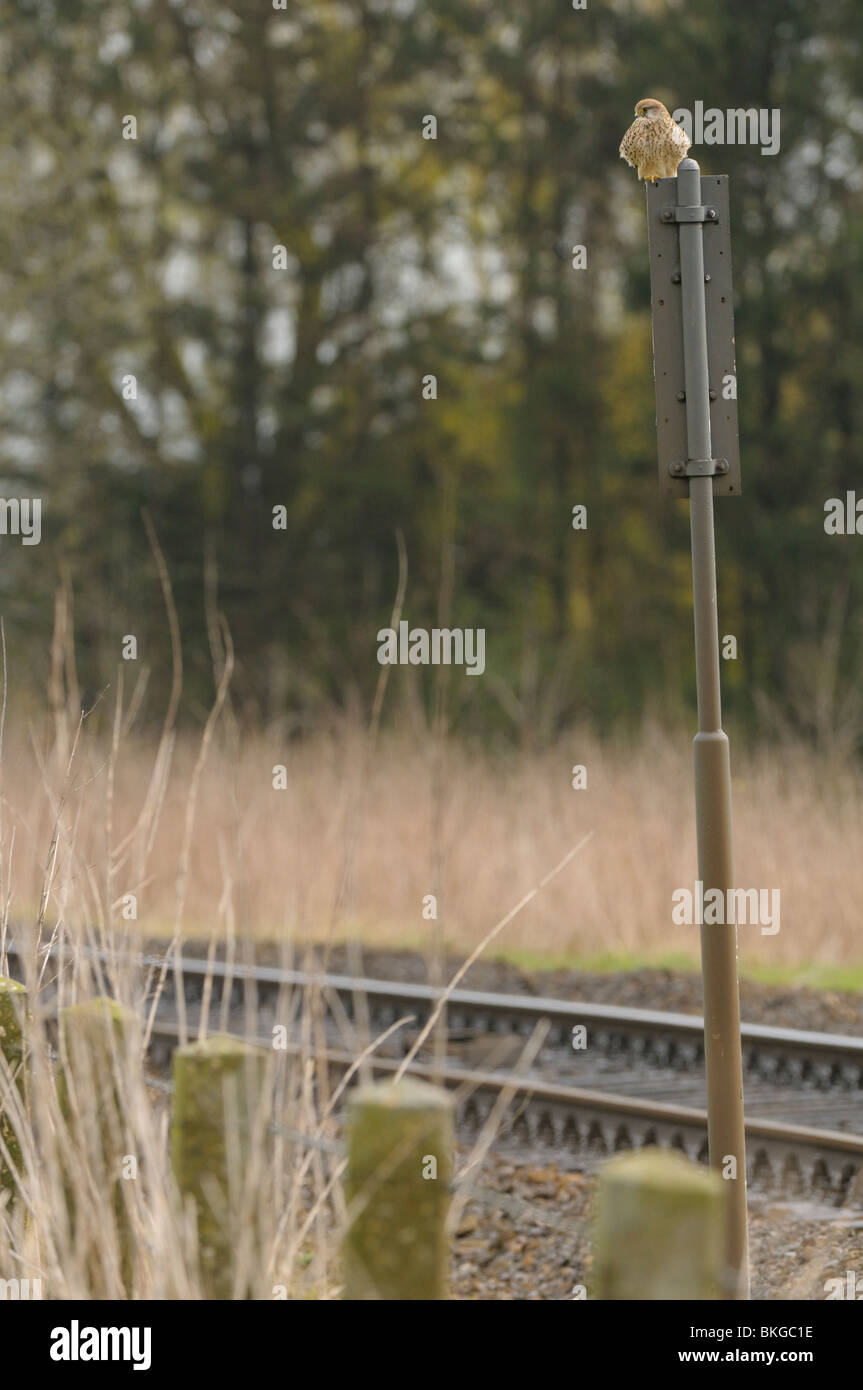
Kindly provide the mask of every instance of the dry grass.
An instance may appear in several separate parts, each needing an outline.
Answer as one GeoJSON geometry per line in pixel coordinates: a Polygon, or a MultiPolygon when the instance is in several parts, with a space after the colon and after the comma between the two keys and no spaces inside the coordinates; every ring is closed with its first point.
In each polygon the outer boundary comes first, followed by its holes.
{"type": "MultiPolygon", "coordinates": [[[[601,743],[589,732],[577,732],[546,754],[493,756],[455,743],[394,733],[381,735],[370,757],[367,735],[347,723],[297,743],[261,733],[242,736],[229,725],[215,731],[190,807],[201,746],[186,738],[173,746],[153,787],[153,745],[127,736],[115,750],[82,734],[69,776],[7,727],[3,791],[3,881],[12,855],[10,918],[32,922],[38,913],[47,863],[51,865],[45,917],[77,932],[96,922],[130,934],[255,937],[298,943],[356,936],[368,943],[471,950],[489,927],[592,829],[590,846],[505,931],[495,948],[576,959],[604,955],[698,954],[697,929],[672,925],[671,894],[696,879],[690,734],[648,729],[638,744],[601,743]],[[576,761],[588,767],[588,790],[572,790],[569,772],[576,761]],[[438,920],[424,919],[423,900],[430,893],[437,897],[438,920]],[[137,896],[137,922],[124,918],[123,897],[137,896]],[[273,789],[273,767],[286,767],[286,789],[273,789]]],[[[781,930],[773,937],[745,924],[740,930],[742,961],[775,965],[806,962],[842,967],[859,960],[857,905],[863,896],[863,784],[854,769],[827,765],[801,745],[733,752],[737,884],[781,890],[781,930]]]]}
{"type": "MultiPolygon", "coordinates": [[[[170,963],[145,977],[130,970],[127,955],[156,924],[168,926],[174,946],[193,930],[207,929],[210,947],[223,949],[229,961],[243,954],[250,921],[280,891],[259,851],[285,870],[280,827],[250,762],[272,757],[262,738],[248,750],[212,739],[213,721],[197,746],[164,739],[156,751],[121,739],[105,745],[89,740],[81,728],[55,727],[44,752],[9,737],[2,766],[0,975],[9,973],[3,944],[11,937],[24,950],[29,1016],[18,1010],[25,1038],[26,1070],[0,1049],[0,1280],[39,1281],[43,1297],[58,1299],[185,1299],[214,1296],[203,1275],[194,1208],[182,1199],[169,1162],[170,1087],[146,1069],[144,1042],[170,963]],[[127,1007],[128,1031],[95,1048],[54,1027],[58,1012],[100,994],[127,1007]],[[122,917],[126,894],[150,901],[156,919],[122,917]],[[269,851],[261,836],[276,832],[269,851]]],[[[295,1051],[271,1056],[267,1085],[243,1132],[252,1137],[243,1150],[234,1137],[226,1190],[208,1168],[202,1180],[227,1235],[225,1264],[232,1298],[328,1297],[339,1291],[338,1234],[348,1220],[341,1183],[344,1162],[335,1145],[340,1100],[351,1072],[334,1088],[324,1063],[326,1002],[315,988],[301,994],[284,992],[272,1018],[288,1027],[295,1051]]],[[[325,841],[342,826],[330,849],[332,925],[350,910],[363,870],[366,782],[341,786],[336,827],[328,826],[323,802],[317,808],[325,841]]],[[[181,1022],[182,1041],[241,1024],[212,999],[202,1019],[187,1011],[181,1022]]],[[[327,744],[336,789],[338,759],[349,754],[368,767],[368,743],[356,737],[327,744]]],[[[357,1058],[352,1071],[363,1072],[363,1050],[385,1040],[361,1039],[343,1016],[341,1044],[357,1058]]],[[[507,927],[543,887],[537,884],[499,919],[486,939],[507,927]]],[[[465,1170],[478,1169],[496,1130],[496,1110],[465,1170]]],[[[297,933],[282,931],[283,964],[293,965],[297,933]]],[[[250,999],[246,1033],[267,1032],[250,999]]],[[[545,877],[550,885],[579,850],[574,846],[545,877]]],[[[265,781],[273,797],[271,770],[264,765],[265,781]]]]}
{"type": "MultiPolygon", "coordinates": [[[[116,1040],[109,1061],[99,1047],[51,1026],[53,1012],[31,969],[25,1091],[18,1090],[20,1071],[9,1067],[0,1052],[0,1102],[6,1115],[0,1148],[0,1280],[39,1280],[43,1299],[327,1298],[338,1290],[337,1236],[344,1208],[340,1184],[342,1160],[331,1156],[339,1097],[315,1062],[323,1045],[321,1004],[309,998],[283,999],[275,1017],[286,1022],[299,1017],[300,1055],[273,1052],[266,1081],[248,1120],[232,1127],[229,1097],[227,1184],[211,1165],[203,1175],[203,1190],[224,1233],[226,1255],[215,1264],[216,1276],[227,1281],[226,1291],[215,1295],[203,1276],[195,1207],[178,1189],[169,1159],[170,1085],[145,1068],[139,1028],[116,1040]]],[[[60,1005],[105,989],[143,1012],[142,1001],[121,969],[108,971],[108,979],[90,977],[85,956],[80,952],[61,983],[60,1005]]]]}
{"type": "MultiPolygon", "coordinates": [[[[695,879],[690,738],[651,728],[631,747],[580,731],[546,754],[494,756],[434,735],[371,734],[347,722],[299,742],[240,731],[219,698],[200,739],[175,738],[170,721],[158,746],[124,731],[119,703],[110,737],[69,721],[56,700],[51,725],[5,719],[0,764],[0,973],[6,933],[28,944],[32,1018],[30,1087],[26,1107],[17,1104],[11,1076],[0,1067],[0,1089],[21,1153],[0,1141],[0,1160],[17,1167],[17,1200],[0,1204],[0,1278],[41,1278],[48,1297],[194,1298],[202,1295],[196,1233],[167,1163],[168,1103],[146,1075],[141,1045],[116,1050],[110,1091],[122,1098],[117,1120],[120,1152],[136,1157],[140,1177],[123,1183],[119,1210],[89,1108],[99,1096],[85,1085],[65,1111],[56,1086],[64,1051],[53,1057],[44,950],[51,943],[72,952],[59,1003],[108,992],[146,1018],[153,997],[116,962],[97,979],[84,947],[133,948],[159,933],[177,946],[194,935],[238,957],[253,936],[280,942],[284,964],[293,964],[304,943],[356,936],[370,944],[423,945],[439,961],[443,945],[466,956],[493,934],[494,948],[576,958],[604,954],[697,953],[697,929],[671,925],[671,893],[695,879]],[[588,767],[588,790],[571,789],[571,766],[588,767]],[[437,897],[438,920],[423,918],[423,901],[437,897]],[[273,788],[274,766],[286,768],[286,789],[273,788]]],[[[787,745],[745,756],[735,783],[738,884],[782,890],[782,928],[776,937],[741,928],[743,960],[845,965],[855,960],[862,784],[852,769],[820,762],[803,747],[787,745]]],[[[235,1242],[234,1296],[328,1296],[339,1288],[334,1234],[345,1221],[339,1161],[330,1151],[337,1103],[320,1062],[324,1005],[315,994],[280,1002],[278,1021],[297,1016],[303,1052],[285,1065],[263,1108],[277,1132],[256,1124],[256,1149],[237,1167],[225,1220],[245,1214],[235,1242]],[[249,1224],[265,1232],[262,1249],[242,1242],[249,1224]],[[317,1137],[319,1145],[294,1142],[298,1134],[317,1137]]],[[[347,1035],[343,1041],[358,1056],[364,1041],[347,1035]]],[[[223,694],[230,668],[229,653],[220,671],[223,694]]]]}

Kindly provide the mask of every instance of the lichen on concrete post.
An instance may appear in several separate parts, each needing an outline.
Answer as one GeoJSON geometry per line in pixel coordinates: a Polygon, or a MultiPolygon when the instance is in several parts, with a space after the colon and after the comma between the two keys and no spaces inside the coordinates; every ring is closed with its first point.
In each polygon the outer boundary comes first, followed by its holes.
{"type": "MultiPolygon", "coordinates": [[[[4,1092],[7,1085],[15,1085],[22,1100],[26,1094],[24,1054],[24,1027],[27,1010],[27,991],[23,984],[5,977],[0,977],[0,1049],[4,1062],[0,1075],[0,1136],[16,1170],[20,1175],[22,1162],[21,1147],[10,1112],[15,1102],[14,1097],[8,1097],[4,1105],[4,1092]]],[[[13,1170],[6,1162],[0,1149],[0,1193],[13,1190],[15,1186],[13,1170]]]]}
{"type": "Polygon", "coordinates": [[[260,1275],[263,1238],[256,1206],[244,1191],[256,1137],[264,1139],[269,1129],[263,1111],[269,1058],[264,1050],[232,1037],[216,1036],[175,1049],[173,1060],[174,1097],[171,1130],[172,1168],[182,1198],[194,1204],[197,1225],[199,1266],[203,1293],[210,1300],[249,1296],[260,1275]],[[244,1209],[255,1227],[246,1243],[249,1267],[238,1291],[236,1278],[237,1250],[241,1238],[251,1234],[238,1228],[244,1209]]]}
{"type": "Polygon", "coordinates": [[[719,1174],[672,1151],[651,1148],[614,1157],[603,1166],[599,1176],[593,1296],[608,1300],[709,1300],[723,1297],[723,1225],[725,1192],[719,1174]]]}
{"type": "Polygon", "coordinates": [[[60,1044],[61,1068],[58,1077],[58,1099],[73,1147],[66,1161],[65,1187],[74,1244],[83,1259],[92,1297],[105,1297],[109,1282],[106,1278],[104,1233],[98,1231],[91,1212],[82,1217],[76,1200],[77,1168],[84,1161],[97,1191],[107,1193],[116,1230],[122,1284],[129,1292],[132,1281],[132,1241],[124,1189],[123,1166],[129,1135],[125,1098],[124,1071],[138,1061],[141,1043],[139,1019],[134,1012],[109,997],[98,996],[60,1009],[60,1044]]]}
{"type": "Polygon", "coordinates": [[[344,1298],[352,1300],[442,1300],[447,1298],[449,1255],[446,1221],[450,1200],[453,1169],[453,1101],[445,1091],[421,1081],[405,1079],[373,1084],[357,1089],[350,1098],[348,1110],[348,1165],[346,1179],[348,1222],[344,1243],[344,1298]]]}

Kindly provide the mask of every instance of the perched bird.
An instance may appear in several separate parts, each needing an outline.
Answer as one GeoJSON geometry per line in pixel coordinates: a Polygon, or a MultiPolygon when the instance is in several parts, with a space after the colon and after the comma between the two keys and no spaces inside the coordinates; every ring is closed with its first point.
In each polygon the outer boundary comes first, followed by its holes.
{"type": "Polygon", "coordinates": [[[674,121],[663,103],[653,98],[644,98],[637,103],[635,109],[636,118],[624,135],[619,148],[620,156],[638,171],[639,179],[649,179],[654,182],[659,178],[675,176],[678,165],[685,156],[691,143],[684,130],[674,121]]]}

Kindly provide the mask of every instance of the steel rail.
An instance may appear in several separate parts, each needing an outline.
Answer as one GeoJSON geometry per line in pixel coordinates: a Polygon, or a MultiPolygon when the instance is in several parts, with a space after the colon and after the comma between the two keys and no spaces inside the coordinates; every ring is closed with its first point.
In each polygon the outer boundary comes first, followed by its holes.
{"type": "MultiPolygon", "coordinates": [[[[597,1160],[616,1150],[649,1143],[680,1149],[696,1159],[706,1159],[707,1119],[706,1110],[537,1080],[511,1073],[452,1068],[414,1059],[407,1068],[413,1074],[458,1092],[459,1121],[478,1131],[498,1097],[506,1090],[515,1113],[500,1126],[518,1145],[533,1145],[550,1151],[556,1157],[568,1156],[580,1168],[585,1154],[597,1160]]],[[[798,1188],[823,1191],[839,1206],[851,1191],[863,1199],[863,1136],[762,1118],[746,1119],[747,1169],[756,1186],[775,1186],[796,1177],[798,1188]]],[[[338,1049],[315,1049],[315,1058],[342,1072],[358,1064],[353,1054],[338,1049]]],[[[363,1061],[367,1070],[391,1076],[403,1065],[399,1059],[370,1055],[363,1061]]],[[[170,1048],[177,1042],[177,1022],[163,1020],[155,1024],[152,1035],[170,1048]]],[[[289,1043],[278,1050],[292,1056],[304,1056],[308,1048],[289,1043]]],[[[246,1041],[271,1048],[272,1037],[247,1035],[246,1041]]]]}
{"type": "MultiPolygon", "coordinates": [[[[331,991],[341,996],[361,996],[379,1009],[388,1005],[400,1011],[413,1004],[430,1013],[444,998],[449,1016],[474,1016],[490,1022],[489,1032],[517,1032],[527,1036],[540,1020],[548,1020],[558,1034],[570,1032],[572,1027],[587,1024],[603,1030],[679,1041],[701,1047],[705,1022],[701,1016],[616,1005],[461,989],[449,991],[428,985],[259,965],[248,965],[185,955],[173,960],[150,954],[119,953],[110,955],[91,949],[51,948],[50,958],[59,962],[84,955],[107,967],[125,966],[159,972],[167,965],[166,990],[173,988],[173,972],[177,964],[185,981],[212,979],[233,985],[247,982],[268,988],[331,991]]],[[[863,1036],[783,1028],[745,1022],[740,1025],[743,1047],[814,1061],[863,1067],[863,1036]]],[[[21,948],[10,943],[7,954],[21,958],[21,948]]]]}

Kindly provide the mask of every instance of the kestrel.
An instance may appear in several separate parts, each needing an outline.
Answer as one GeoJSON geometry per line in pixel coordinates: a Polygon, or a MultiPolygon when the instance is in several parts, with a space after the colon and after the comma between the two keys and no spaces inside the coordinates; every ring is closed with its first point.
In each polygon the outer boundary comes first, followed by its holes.
{"type": "Polygon", "coordinates": [[[654,182],[659,178],[675,176],[678,165],[685,156],[691,143],[683,129],[674,121],[663,103],[653,98],[644,98],[637,103],[635,109],[636,118],[624,135],[619,148],[620,155],[633,167],[637,168],[639,179],[648,179],[654,182]]]}

